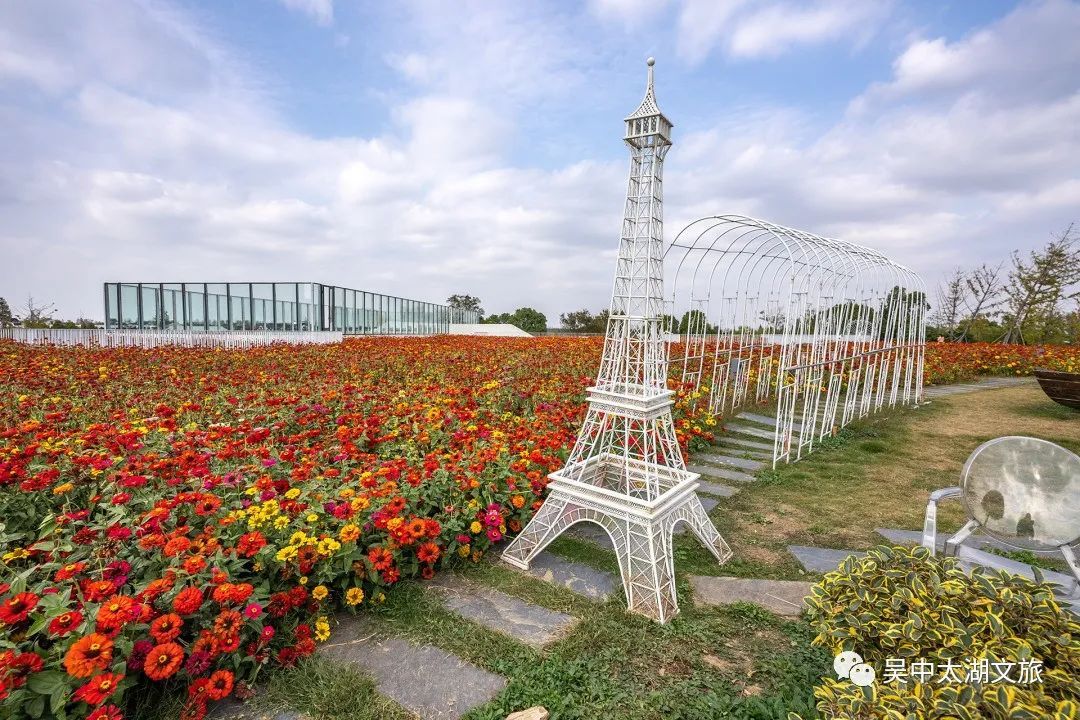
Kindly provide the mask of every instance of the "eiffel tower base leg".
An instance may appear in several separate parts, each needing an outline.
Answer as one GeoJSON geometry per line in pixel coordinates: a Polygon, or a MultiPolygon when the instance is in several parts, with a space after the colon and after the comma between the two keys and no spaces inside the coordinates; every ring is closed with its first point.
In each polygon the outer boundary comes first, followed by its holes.
{"type": "Polygon", "coordinates": [[[696,482],[674,489],[653,504],[657,507],[631,510],[622,505],[616,506],[594,493],[573,487],[565,488],[557,481],[549,485],[549,496],[538,512],[502,554],[503,561],[522,569],[528,569],[532,559],[568,528],[580,522],[592,522],[602,527],[611,539],[617,556],[628,609],[665,624],[678,613],[674,574],[673,535],[677,524],[685,522],[696,537],[723,564],[732,556],[731,550],[712,524],[695,492],[696,482]]]}

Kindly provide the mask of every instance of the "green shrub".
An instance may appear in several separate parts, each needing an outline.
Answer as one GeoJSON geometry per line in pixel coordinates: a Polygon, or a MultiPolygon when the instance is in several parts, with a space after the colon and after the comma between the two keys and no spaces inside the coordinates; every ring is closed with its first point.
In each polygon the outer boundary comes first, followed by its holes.
{"type": "Polygon", "coordinates": [[[851,558],[815,586],[808,601],[812,627],[817,633],[813,643],[837,653],[850,650],[859,653],[878,675],[875,684],[862,688],[847,680],[827,678],[815,690],[818,711],[826,718],[909,720],[928,718],[1077,719],[1080,706],[1080,622],[1056,602],[1050,585],[999,572],[979,570],[967,575],[954,558],[933,557],[925,548],[878,547],[861,559],[851,558]],[[1042,662],[1041,683],[969,682],[965,669],[956,673],[959,681],[942,682],[941,673],[903,683],[887,678],[886,660],[892,658],[908,663],[930,661],[937,668],[948,661],[961,666],[985,657],[992,664],[1037,660],[1042,662]]]}

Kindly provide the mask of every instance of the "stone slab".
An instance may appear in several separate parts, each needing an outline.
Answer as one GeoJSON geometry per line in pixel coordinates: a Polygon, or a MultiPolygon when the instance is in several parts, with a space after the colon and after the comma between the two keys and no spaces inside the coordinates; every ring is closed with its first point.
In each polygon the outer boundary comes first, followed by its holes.
{"type": "MultiPolygon", "coordinates": [[[[1032,567],[1022,562],[983,551],[973,547],[961,545],[957,555],[963,564],[974,565],[1002,570],[1034,580],[1034,571],[1032,567]]],[[[1057,585],[1061,591],[1056,594],[1064,596],[1070,593],[1077,595],[1073,577],[1048,569],[1039,568],[1045,582],[1057,585]]]]}
{"type": "Polygon", "coordinates": [[[924,389],[924,398],[942,397],[979,391],[1030,384],[1035,382],[1034,378],[1024,377],[1003,377],[1001,378],[990,378],[982,381],[940,386],[929,386],[924,389]]]}
{"type": "Polygon", "coordinates": [[[444,607],[466,618],[497,632],[504,633],[523,643],[540,648],[564,636],[578,620],[573,616],[529,603],[515,597],[491,588],[475,585],[451,574],[443,574],[436,577],[431,584],[440,594],[444,607]]]}
{"type": "Polygon", "coordinates": [[[527,573],[553,585],[561,586],[588,598],[601,601],[605,600],[622,587],[616,574],[596,569],[587,565],[567,560],[548,552],[541,552],[531,563],[527,573]]]}
{"type": "Polygon", "coordinates": [[[528,709],[512,713],[507,716],[505,720],[549,720],[550,714],[543,706],[536,706],[528,709]]]}
{"type": "Polygon", "coordinates": [[[757,438],[773,440],[775,437],[775,430],[768,430],[747,424],[739,424],[731,423],[725,425],[725,430],[729,433],[734,433],[751,436],[757,438]]]}
{"type": "Polygon", "coordinates": [[[785,581],[690,575],[689,578],[694,589],[694,599],[696,604],[715,605],[724,605],[739,602],[750,602],[761,606],[780,615],[795,617],[801,614],[805,607],[804,598],[809,594],[813,583],[800,581],[785,581]]]}
{"type": "MultiPolygon", "coordinates": [[[[875,528],[876,532],[891,542],[902,545],[922,545],[922,530],[906,530],[890,528],[875,528]]],[[[1014,549],[991,537],[980,535],[972,535],[965,540],[966,545],[981,548],[992,547],[1004,550],[1010,550],[1014,549]]],[[[943,549],[946,542],[954,533],[938,533],[936,537],[936,548],[943,549]]]]}
{"type": "Polygon", "coordinates": [[[750,412],[741,412],[735,416],[736,418],[763,425],[770,427],[775,428],[776,424],[776,417],[772,416],[767,416],[750,412]]]}
{"type": "Polygon", "coordinates": [[[767,452],[771,454],[774,446],[770,444],[732,436],[723,436],[717,444],[718,446],[726,446],[730,449],[734,446],[741,448],[747,448],[767,452]]]}
{"type": "Polygon", "coordinates": [[[692,459],[708,464],[715,464],[726,465],[744,470],[755,471],[763,467],[765,463],[755,460],[736,457],[728,455],[699,453],[694,455],[692,459]]]}
{"type": "Polygon", "coordinates": [[[357,616],[344,616],[327,644],[321,646],[318,652],[325,657],[358,665],[375,677],[379,693],[392,699],[424,720],[457,720],[475,708],[490,701],[506,687],[507,679],[477,667],[458,657],[432,646],[414,644],[399,638],[381,638],[376,635],[369,621],[357,616]]]}
{"type": "MultiPolygon", "coordinates": [[[[699,480],[698,487],[698,494],[702,493],[710,495],[714,495],[720,497],[730,497],[739,492],[739,488],[734,487],[718,483],[703,480],[699,480]]],[[[707,498],[701,497],[703,503],[707,498]]]]}
{"type": "Polygon", "coordinates": [[[860,551],[840,550],[807,546],[793,545],[786,548],[807,571],[825,573],[835,571],[851,554],[861,558],[866,553],[860,551]]]}
{"type": "Polygon", "coordinates": [[[714,466],[706,465],[689,464],[686,469],[701,475],[703,480],[715,481],[722,480],[726,480],[743,483],[752,482],[756,480],[754,476],[742,471],[714,466]]]}

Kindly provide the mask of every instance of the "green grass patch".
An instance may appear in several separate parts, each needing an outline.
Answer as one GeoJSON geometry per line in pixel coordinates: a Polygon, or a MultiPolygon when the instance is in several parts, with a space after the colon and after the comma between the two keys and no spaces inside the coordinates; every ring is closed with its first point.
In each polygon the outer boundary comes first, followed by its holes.
{"type": "Polygon", "coordinates": [[[378,694],[373,679],[355,666],[314,656],[305,660],[292,670],[275,670],[267,678],[260,692],[251,702],[255,708],[270,712],[290,709],[321,720],[413,720],[415,716],[392,701],[378,694]]]}

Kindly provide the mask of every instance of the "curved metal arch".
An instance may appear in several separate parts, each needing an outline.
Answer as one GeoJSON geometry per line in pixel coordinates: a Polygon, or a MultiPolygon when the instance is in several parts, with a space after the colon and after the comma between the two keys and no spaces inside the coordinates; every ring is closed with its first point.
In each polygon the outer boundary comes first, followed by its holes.
{"type": "Polygon", "coordinates": [[[814,443],[855,419],[886,406],[920,401],[925,349],[925,284],[918,274],[868,246],[829,238],[739,214],[702,217],[685,226],[666,249],[670,294],[665,304],[681,338],[670,346],[673,367],[681,370],[681,381],[701,393],[714,414],[727,414],[749,403],[778,405],[773,462],[790,461],[813,449],[814,443]]]}

